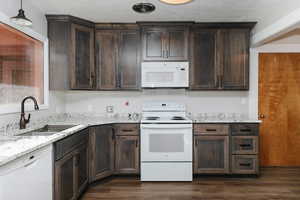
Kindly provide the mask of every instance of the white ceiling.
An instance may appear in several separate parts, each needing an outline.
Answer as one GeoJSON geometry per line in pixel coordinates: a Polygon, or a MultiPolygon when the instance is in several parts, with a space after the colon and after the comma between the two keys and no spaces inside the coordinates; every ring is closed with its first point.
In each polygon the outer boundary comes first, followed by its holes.
{"type": "Polygon", "coordinates": [[[261,29],[279,19],[279,18],[300,7],[300,0],[195,0],[189,4],[174,6],[162,3],[158,0],[39,0],[28,0],[36,7],[46,14],[68,14],[98,22],[124,22],[147,21],[199,21],[203,22],[222,21],[259,21],[258,29],[261,29]],[[132,5],[139,2],[150,2],[156,5],[156,11],[150,14],[138,14],[131,10],[132,5]]]}

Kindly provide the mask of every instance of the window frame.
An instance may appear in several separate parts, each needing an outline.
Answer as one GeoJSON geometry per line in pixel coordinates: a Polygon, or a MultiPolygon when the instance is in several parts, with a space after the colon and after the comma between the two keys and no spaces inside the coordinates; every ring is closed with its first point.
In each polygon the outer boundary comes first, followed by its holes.
{"type": "MultiPolygon", "coordinates": [[[[39,106],[40,110],[45,110],[49,109],[49,43],[48,38],[36,32],[30,28],[20,26],[11,22],[9,17],[0,12],[0,23],[2,23],[11,27],[29,36],[43,43],[44,49],[44,70],[43,68],[44,76],[44,103],[40,105],[39,106]]],[[[0,115],[16,113],[20,113],[21,109],[21,102],[18,103],[14,103],[10,104],[0,105],[0,115]]],[[[34,111],[34,108],[31,101],[27,103],[25,103],[25,110],[28,111],[34,111]]]]}

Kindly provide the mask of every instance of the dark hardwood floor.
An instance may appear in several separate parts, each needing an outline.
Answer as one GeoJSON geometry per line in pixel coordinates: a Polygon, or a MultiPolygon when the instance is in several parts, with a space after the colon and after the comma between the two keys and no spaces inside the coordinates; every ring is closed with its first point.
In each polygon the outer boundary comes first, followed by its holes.
{"type": "Polygon", "coordinates": [[[264,168],[261,172],[261,176],[257,178],[253,177],[234,178],[230,177],[196,177],[192,183],[175,183],[171,182],[165,183],[142,183],[137,178],[127,177],[121,177],[113,178],[102,183],[91,186],[83,196],[81,200],[101,200],[105,199],[110,200],[159,200],[238,200],[300,200],[300,168],[264,168]]]}

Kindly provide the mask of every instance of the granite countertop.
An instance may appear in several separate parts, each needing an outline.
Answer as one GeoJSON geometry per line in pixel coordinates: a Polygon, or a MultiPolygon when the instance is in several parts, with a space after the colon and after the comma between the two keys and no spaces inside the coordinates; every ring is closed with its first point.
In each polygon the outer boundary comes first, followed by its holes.
{"type": "MultiPolygon", "coordinates": [[[[66,121],[57,122],[53,123],[49,123],[49,125],[70,125],[74,124],[76,126],[49,136],[18,136],[17,134],[14,136],[0,136],[0,167],[20,157],[44,147],[75,133],[90,126],[96,125],[100,125],[116,123],[139,123],[140,120],[131,120],[127,118],[120,118],[116,119],[108,118],[97,118],[91,119],[85,119],[77,120],[79,119],[72,120],[70,119],[66,121]]],[[[33,129],[27,129],[19,132],[19,134],[26,132],[32,131],[33,129]]],[[[39,127],[35,127],[34,129],[37,129],[46,125],[42,123],[39,127]]]]}
{"type": "MultiPolygon", "coordinates": [[[[90,126],[117,123],[140,123],[140,119],[136,120],[132,120],[127,118],[115,118],[97,117],[99,118],[89,117],[91,118],[71,119],[65,120],[47,124],[52,125],[76,125],[76,126],[58,133],[48,136],[17,136],[20,134],[27,132],[43,127],[46,124],[41,124],[37,127],[20,131],[13,136],[0,136],[0,167],[20,157],[44,147],[64,138],[77,132],[90,126]]],[[[196,118],[193,119],[193,123],[259,123],[262,121],[256,120],[220,120],[200,120],[196,118]]]]}

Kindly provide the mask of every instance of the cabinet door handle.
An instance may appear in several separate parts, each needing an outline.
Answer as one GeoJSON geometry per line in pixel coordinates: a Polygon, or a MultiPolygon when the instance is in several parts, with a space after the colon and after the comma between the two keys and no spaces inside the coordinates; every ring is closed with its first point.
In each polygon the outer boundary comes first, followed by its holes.
{"type": "Polygon", "coordinates": [[[249,144],[241,144],[238,146],[243,147],[251,147],[253,145],[249,144]]]}
{"type": "Polygon", "coordinates": [[[218,130],[214,129],[206,129],[206,131],[210,132],[214,132],[218,130]]]}
{"type": "Polygon", "coordinates": [[[112,126],[112,140],[115,140],[115,130],[112,126]]]}
{"type": "Polygon", "coordinates": [[[139,144],[138,145],[138,140],[135,141],[136,144],[136,148],[138,148],[139,144]]]}
{"type": "Polygon", "coordinates": [[[126,129],[122,129],[122,132],[133,132],[135,130],[126,129]]]}
{"type": "Polygon", "coordinates": [[[240,166],[246,167],[250,167],[252,165],[249,163],[239,163],[240,166]]]}
{"type": "Polygon", "coordinates": [[[251,129],[240,129],[241,132],[251,132],[251,129]]]}

